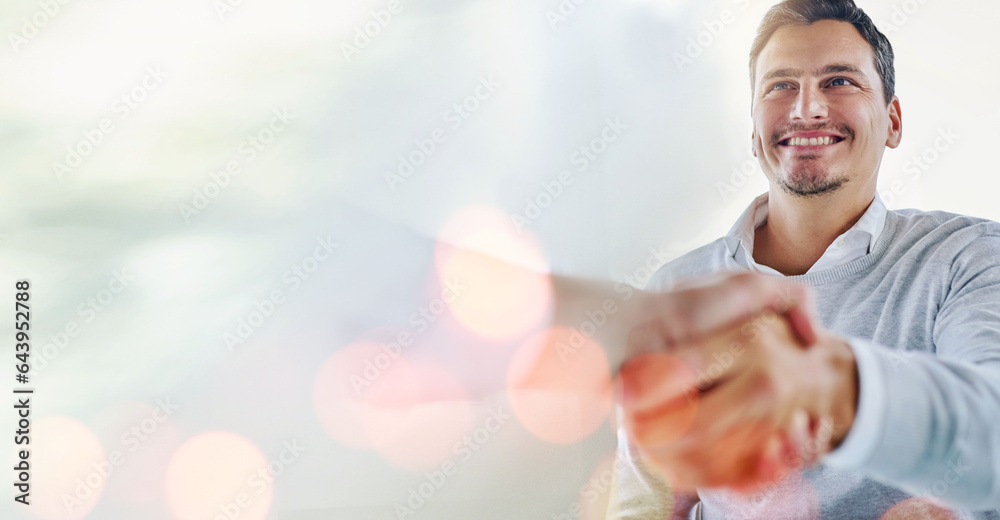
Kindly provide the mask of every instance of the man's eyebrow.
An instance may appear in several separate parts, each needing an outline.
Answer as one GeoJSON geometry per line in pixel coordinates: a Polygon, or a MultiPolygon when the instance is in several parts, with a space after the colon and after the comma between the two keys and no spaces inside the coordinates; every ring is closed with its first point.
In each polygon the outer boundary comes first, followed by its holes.
{"type": "Polygon", "coordinates": [[[820,76],[841,73],[850,73],[859,75],[863,77],[865,76],[863,71],[851,64],[845,64],[830,64],[819,70],[815,71],[815,75],[820,76]]]}
{"type": "MultiPolygon", "coordinates": [[[[821,76],[839,73],[852,73],[864,77],[865,75],[863,71],[853,65],[844,63],[836,63],[827,65],[814,71],[814,76],[821,76]]],[[[799,77],[804,73],[801,69],[787,68],[769,71],[762,79],[763,82],[776,78],[799,77]]]]}
{"type": "Polygon", "coordinates": [[[762,83],[772,79],[776,78],[797,77],[802,75],[802,69],[797,69],[786,68],[784,69],[779,69],[770,71],[762,77],[762,83]]]}

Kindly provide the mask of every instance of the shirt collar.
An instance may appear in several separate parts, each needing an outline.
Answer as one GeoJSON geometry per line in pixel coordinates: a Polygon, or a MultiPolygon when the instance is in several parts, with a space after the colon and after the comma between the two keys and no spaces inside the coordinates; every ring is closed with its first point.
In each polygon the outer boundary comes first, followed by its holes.
{"type": "Polygon", "coordinates": [[[763,223],[767,216],[767,205],[769,194],[770,193],[766,192],[755,198],[739,217],[734,225],[729,231],[724,238],[729,254],[734,257],[738,251],[741,243],[746,251],[752,251],[754,242],[755,230],[759,225],[763,223]]]}
{"type": "MultiPolygon", "coordinates": [[[[769,194],[765,192],[753,200],[724,238],[729,253],[734,259],[742,244],[743,250],[749,254],[751,261],[754,242],[755,230],[767,219],[769,194]]],[[[884,228],[887,214],[887,208],[876,190],[874,199],[860,219],[846,232],[835,239],[829,248],[834,248],[839,242],[843,244],[848,241],[866,246],[869,254],[884,228]]]]}

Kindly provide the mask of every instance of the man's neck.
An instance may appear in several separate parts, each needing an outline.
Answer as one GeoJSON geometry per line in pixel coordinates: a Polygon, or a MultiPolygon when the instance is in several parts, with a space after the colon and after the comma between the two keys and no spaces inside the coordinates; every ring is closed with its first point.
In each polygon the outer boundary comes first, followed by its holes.
{"type": "Polygon", "coordinates": [[[858,193],[844,191],[822,196],[803,197],[793,196],[772,188],[769,195],[767,221],[755,230],[753,253],[754,261],[772,268],[786,275],[804,275],[816,262],[836,238],[851,228],[867,210],[875,196],[873,189],[858,193]]]}

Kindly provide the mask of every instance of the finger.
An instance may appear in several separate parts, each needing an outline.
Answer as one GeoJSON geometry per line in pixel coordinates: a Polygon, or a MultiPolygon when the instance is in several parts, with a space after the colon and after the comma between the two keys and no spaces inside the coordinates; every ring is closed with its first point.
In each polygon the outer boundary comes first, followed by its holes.
{"type": "MultiPolygon", "coordinates": [[[[769,419],[766,408],[746,406],[749,393],[746,389],[749,385],[744,381],[748,376],[737,376],[734,380],[721,383],[709,392],[683,394],[687,399],[679,399],[673,394],[657,403],[649,400],[643,408],[623,406],[626,429],[636,444],[651,450],[696,451],[702,446],[713,446],[731,432],[769,419]],[[678,426],[686,417],[682,416],[682,412],[691,412],[682,405],[692,406],[696,412],[682,430],[678,426]]],[[[661,388],[649,391],[665,392],[661,388]]]]}
{"type": "Polygon", "coordinates": [[[823,417],[810,419],[810,432],[811,444],[809,445],[810,457],[807,458],[808,464],[813,464],[819,461],[822,456],[832,451],[832,445],[835,430],[833,418],[828,415],[823,417]]]}
{"type": "Polygon", "coordinates": [[[784,315],[788,321],[796,337],[803,346],[808,347],[814,345],[818,340],[818,336],[812,315],[805,306],[798,306],[788,310],[784,315]]]}
{"type": "MultiPolygon", "coordinates": [[[[623,379],[626,390],[623,402],[629,412],[635,414],[645,414],[658,410],[665,403],[683,398],[688,401],[695,400],[744,371],[746,367],[756,363],[762,352],[750,339],[749,332],[757,334],[756,330],[748,331],[743,327],[735,326],[695,344],[685,344],[672,347],[669,354],[647,354],[626,365],[628,370],[623,370],[623,379]]],[[[750,324],[759,327],[766,326],[763,322],[750,324]]],[[[772,320],[778,324],[784,323],[775,316],[772,320]]]]}
{"type": "Polygon", "coordinates": [[[659,462],[678,468],[686,467],[682,461],[695,461],[700,469],[694,476],[678,475],[681,482],[698,482],[702,485],[756,486],[776,480],[781,476],[804,465],[809,459],[800,449],[811,435],[812,422],[802,410],[804,396],[788,387],[791,368],[796,364],[787,362],[788,355],[804,357],[811,355],[798,349],[789,324],[781,319],[762,320],[756,324],[754,340],[746,348],[752,354],[743,356],[740,369],[709,391],[699,396],[697,417],[684,435],[676,439],[660,435],[674,418],[654,413],[633,414],[630,427],[641,445],[659,462]]]}
{"type": "Polygon", "coordinates": [[[807,412],[801,408],[792,413],[790,424],[776,431],[768,441],[760,455],[757,468],[757,473],[752,480],[755,487],[775,483],[784,479],[791,473],[800,471],[805,467],[813,465],[818,459],[817,455],[823,441],[815,438],[814,433],[811,429],[811,421],[807,412]]]}
{"type": "Polygon", "coordinates": [[[685,362],[676,356],[664,353],[652,353],[642,355],[629,361],[622,369],[619,375],[623,388],[623,405],[627,414],[638,415],[657,412],[667,404],[689,395],[690,391],[696,388],[696,381],[694,373],[685,362]]]}
{"type": "MultiPolygon", "coordinates": [[[[760,355],[760,349],[749,348],[737,339],[745,337],[744,331],[736,327],[698,344],[673,348],[673,354],[647,354],[634,359],[624,367],[620,375],[623,389],[622,404],[627,424],[634,425],[630,428],[644,444],[661,444],[673,441],[686,430],[701,399],[740,373],[760,355]]],[[[721,412],[731,416],[734,410],[740,413],[740,402],[746,395],[728,392],[732,396],[721,401],[717,397],[713,401],[721,412]]],[[[714,418],[714,414],[705,415],[703,410],[701,416],[714,418]]],[[[784,323],[778,318],[773,319],[778,323],[784,323]]]]}
{"type": "Polygon", "coordinates": [[[699,487],[733,487],[748,486],[757,482],[760,453],[764,448],[772,432],[768,424],[746,424],[741,427],[730,431],[710,443],[706,442],[695,444],[654,449],[644,449],[645,457],[658,467],[671,469],[678,484],[684,488],[699,487]]]}
{"type": "Polygon", "coordinates": [[[636,444],[647,445],[662,445],[673,441],[685,433],[697,414],[698,397],[693,374],[688,367],[674,356],[660,353],[644,355],[633,360],[625,366],[618,377],[623,391],[622,400],[622,418],[625,428],[636,444]]]}
{"type": "Polygon", "coordinates": [[[782,397],[780,391],[774,390],[766,375],[754,368],[749,368],[714,388],[712,392],[700,396],[701,415],[708,421],[704,433],[709,439],[722,436],[725,432],[740,428],[746,424],[765,422],[777,428],[791,423],[792,415],[798,406],[797,402],[790,402],[782,397]]]}
{"type": "MultiPolygon", "coordinates": [[[[789,313],[808,302],[808,288],[802,285],[787,282],[779,278],[747,273],[738,273],[682,282],[671,292],[658,294],[653,300],[654,304],[647,310],[649,319],[658,323],[666,341],[673,343],[687,342],[705,334],[738,322],[744,321],[765,310],[773,310],[780,313],[789,313]]],[[[809,336],[808,329],[803,327],[805,336],[809,336]]],[[[804,316],[809,316],[807,307],[804,316]]]]}
{"type": "Polygon", "coordinates": [[[646,452],[647,456],[662,468],[669,468],[675,481],[686,487],[703,486],[752,487],[771,480],[785,468],[782,464],[784,452],[790,449],[784,444],[768,445],[769,439],[776,436],[777,431],[770,417],[747,414],[732,404],[739,401],[732,395],[740,391],[734,387],[732,392],[723,386],[724,391],[711,392],[700,401],[695,419],[680,437],[665,432],[676,432],[679,413],[673,412],[639,414],[630,416],[626,428],[632,442],[646,452]]]}
{"type": "MultiPolygon", "coordinates": [[[[770,425],[765,423],[749,423],[726,433],[716,444],[717,448],[709,452],[709,456],[720,451],[726,452],[728,456],[708,458],[710,468],[708,485],[717,487],[746,488],[756,487],[767,481],[760,472],[761,455],[780,449],[780,444],[772,440],[776,437],[770,425]]],[[[778,471],[772,468],[765,475],[773,475],[778,471]]]]}
{"type": "Polygon", "coordinates": [[[796,468],[811,464],[815,458],[812,447],[814,443],[813,433],[811,431],[809,414],[804,409],[800,408],[794,411],[791,417],[790,423],[786,431],[791,450],[786,450],[785,454],[788,465],[796,468]]]}
{"type": "Polygon", "coordinates": [[[757,463],[756,470],[749,479],[750,483],[756,487],[770,484],[780,481],[793,471],[797,471],[806,465],[804,457],[807,442],[808,428],[808,415],[803,412],[793,414],[791,424],[784,429],[779,429],[773,432],[760,453],[757,463]]]}
{"type": "Polygon", "coordinates": [[[746,494],[752,494],[767,485],[777,480],[781,470],[777,462],[781,459],[782,441],[778,434],[772,434],[763,442],[762,449],[756,456],[756,460],[741,477],[738,481],[734,481],[731,487],[735,492],[746,494]]]}
{"type": "MultiPolygon", "coordinates": [[[[662,407],[664,403],[683,398],[689,401],[710,390],[743,369],[757,353],[752,351],[750,356],[744,342],[746,335],[742,328],[735,326],[695,344],[686,344],[673,347],[669,353],[652,353],[644,354],[627,363],[622,375],[624,391],[623,402],[629,412],[641,414],[662,407]]],[[[659,335],[653,334],[653,339],[637,339],[650,334],[650,329],[644,328],[633,333],[636,340],[648,343],[655,342],[659,335]]]]}
{"type": "Polygon", "coordinates": [[[747,485],[754,488],[777,481],[792,471],[798,470],[815,462],[817,451],[822,449],[822,442],[815,439],[809,414],[803,409],[774,403],[763,393],[754,396],[754,376],[746,375],[735,379],[725,386],[702,398],[700,415],[711,418],[706,425],[696,424],[692,432],[698,431],[701,442],[717,445],[734,431],[745,429],[750,425],[767,426],[769,437],[758,446],[746,445],[747,449],[755,452],[751,463],[739,478],[742,482],[733,486],[747,485]],[[742,405],[733,405],[742,399],[742,405]],[[729,410],[724,414],[718,410],[729,410]]]}
{"type": "Polygon", "coordinates": [[[693,343],[682,343],[669,348],[670,352],[683,362],[693,371],[697,378],[696,384],[699,391],[703,393],[741,372],[759,356],[760,352],[753,348],[752,334],[756,334],[749,327],[757,327],[755,322],[743,322],[729,327],[693,343]]]}

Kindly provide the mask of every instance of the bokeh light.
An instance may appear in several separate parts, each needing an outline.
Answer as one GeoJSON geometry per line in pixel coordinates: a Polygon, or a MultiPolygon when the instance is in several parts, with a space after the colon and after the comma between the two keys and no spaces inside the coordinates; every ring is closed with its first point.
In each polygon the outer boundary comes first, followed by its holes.
{"type": "Polygon", "coordinates": [[[382,370],[392,365],[396,358],[378,343],[369,341],[359,341],[348,345],[340,349],[328,358],[321,366],[316,376],[313,387],[313,404],[318,418],[323,428],[334,440],[348,447],[359,449],[372,449],[372,444],[366,433],[363,419],[364,413],[363,394],[378,377],[382,370]]]}
{"type": "Polygon", "coordinates": [[[469,288],[447,304],[455,318],[471,331],[487,340],[500,341],[515,339],[532,331],[545,322],[552,312],[553,291],[546,260],[539,244],[529,232],[519,233],[514,229],[509,216],[486,206],[471,206],[459,211],[448,220],[439,233],[439,241],[435,251],[435,264],[442,283],[457,282],[469,288]]]}
{"type": "Polygon", "coordinates": [[[178,520],[227,520],[238,517],[242,520],[261,520],[267,517],[273,498],[273,487],[265,485],[255,485],[255,474],[261,483],[260,471],[267,472],[268,460],[252,442],[237,434],[223,431],[213,431],[200,434],[184,443],[174,455],[168,468],[166,479],[166,493],[170,508],[178,520]]]}
{"type": "Polygon", "coordinates": [[[579,441],[594,432],[608,417],[613,402],[610,370],[604,350],[598,343],[572,328],[555,327],[537,334],[523,343],[512,358],[508,371],[507,383],[509,400],[516,417],[532,434],[551,443],[567,444],[579,441]]]}
{"type": "Polygon", "coordinates": [[[374,449],[387,460],[402,468],[422,471],[437,466],[453,455],[453,446],[472,428],[473,408],[461,383],[447,369],[431,364],[410,362],[401,358],[397,363],[384,372],[365,395],[363,422],[374,449]]]}
{"type": "Polygon", "coordinates": [[[78,520],[87,516],[100,500],[109,478],[115,478],[113,470],[97,437],[91,430],[76,420],[60,416],[46,416],[33,423],[31,430],[31,445],[22,447],[30,451],[31,478],[30,513],[45,520],[78,520]]]}
{"type": "Polygon", "coordinates": [[[436,466],[452,454],[451,448],[472,426],[473,407],[461,382],[445,368],[429,363],[411,361],[398,351],[393,351],[376,342],[360,341],[345,347],[333,355],[321,366],[314,384],[314,405],[321,425],[336,441],[355,449],[373,449],[390,462],[403,469],[422,470],[436,466]]]}

